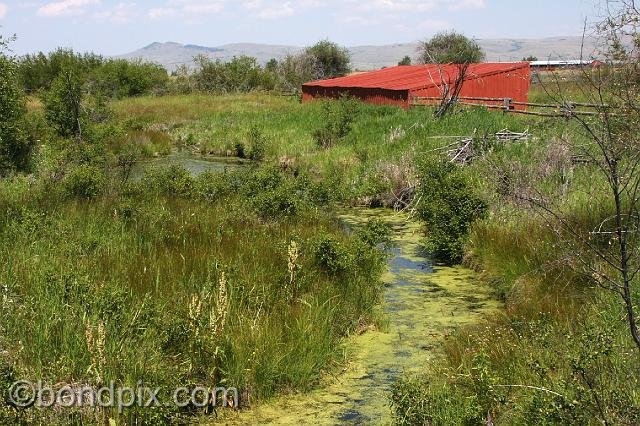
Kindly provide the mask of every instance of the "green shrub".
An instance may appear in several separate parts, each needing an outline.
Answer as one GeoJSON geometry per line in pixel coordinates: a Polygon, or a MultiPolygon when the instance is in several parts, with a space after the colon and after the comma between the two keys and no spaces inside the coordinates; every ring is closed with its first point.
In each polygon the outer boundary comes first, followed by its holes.
{"type": "Polygon", "coordinates": [[[317,240],[313,242],[313,254],[315,259],[324,270],[331,274],[335,274],[346,271],[350,263],[347,250],[338,239],[329,235],[321,235],[317,240]]]}
{"type": "Polygon", "coordinates": [[[319,67],[321,78],[333,78],[346,75],[350,72],[350,56],[348,50],[339,46],[335,43],[328,40],[323,40],[306,49],[305,53],[315,58],[319,67]]]}
{"type": "Polygon", "coordinates": [[[84,82],[78,71],[69,67],[63,69],[58,77],[53,80],[50,90],[44,95],[43,100],[46,119],[56,130],[61,137],[65,138],[81,136],[86,121],[86,114],[82,106],[83,100],[85,95],[83,86],[84,82]]]}
{"type": "Polygon", "coordinates": [[[93,72],[90,78],[93,90],[103,94],[111,98],[117,98],[137,96],[152,93],[165,87],[168,83],[169,78],[166,71],[161,65],[139,61],[115,60],[116,59],[107,61],[93,72]]]}
{"type": "Polygon", "coordinates": [[[56,79],[68,69],[73,69],[78,73],[85,76],[102,65],[104,61],[103,57],[92,53],[79,54],[69,49],[60,48],[48,54],[40,53],[22,56],[18,62],[21,81],[24,86],[25,91],[29,93],[35,93],[44,90],[49,90],[56,79]]]}
{"type": "Polygon", "coordinates": [[[148,170],[141,182],[142,187],[146,190],[157,194],[174,195],[189,197],[193,194],[194,180],[188,170],[179,165],[173,165],[167,168],[155,169],[148,170]]]}
{"type": "Polygon", "coordinates": [[[466,397],[458,391],[455,387],[432,384],[420,378],[402,378],[392,386],[391,404],[398,425],[443,425],[475,425],[484,423],[486,415],[474,397],[466,397]]]}
{"type": "Polygon", "coordinates": [[[264,160],[266,153],[267,139],[257,126],[252,126],[249,132],[248,138],[250,145],[250,149],[249,153],[248,158],[254,161],[260,161],[264,160]]]}
{"type": "Polygon", "coordinates": [[[420,61],[423,63],[455,64],[474,63],[482,62],[486,56],[480,46],[476,41],[454,31],[445,31],[437,34],[429,40],[421,42],[419,48],[420,61]]]}
{"type": "Polygon", "coordinates": [[[421,200],[418,206],[418,213],[427,226],[427,247],[437,260],[449,264],[459,263],[462,259],[464,252],[464,246],[472,223],[484,216],[487,209],[487,203],[475,194],[468,178],[460,168],[445,158],[433,157],[422,160],[418,166],[420,184],[419,189],[421,200]]]}
{"type": "Polygon", "coordinates": [[[59,49],[48,54],[40,53],[21,57],[18,62],[21,81],[27,93],[35,93],[41,91],[48,91],[54,86],[54,82],[71,69],[84,80],[88,81],[88,92],[93,96],[98,94],[112,98],[118,98],[152,93],[156,91],[162,91],[168,84],[169,80],[166,70],[160,65],[138,61],[129,61],[121,59],[106,59],[101,56],[90,53],[80,54],[68,49],[59,49]]]}
{"type": "Polygon", "coordinates": [[[380,245],[385,245],[390,243],[391,228],[387,222],[379,219],[374,219],[369,221],[362,227],[357,232],[358,237],[365,243],[373,247],[380,245]]]}
{"type": "Polygon", "coordinates": [[[269,77],[270,73],[265,72],[260,66],[255,58],[246,56],[234,57],[231,61],[225,62],[218,60],[214,61],[207,57],[203,56],[195,58],[200,70],[193,77],[197,86],[202,91],[214,93],[247,92],[254,90],[261,89],[269,90],[273,89],[273,80],[269,77]]]}
{"type": "Polygon", "coordinates": [[[14,62],[9,58],[5,57],[0,50],[0,177],[12,171],[24,171],[29,168],[33,145],[25,134],[23,117],[26,111],[23,93],[19,86],[17,72],[14,62]]]}
{"type": "Polygon", "coordinates": [[[94,166],[83,164],[84,165],[72,166],[65,177],[63,184],[65,193],[73,197],[88,198],[92,198],[102,193],[105,187],[105,180],[104,171],[94,166]]]}
{"type": "Polygon", "coordinates": [[[323,104],[323,116],[322,118],[323,126],[313,132],[313,137],[319,147],[327,149],[342,141],[351,132],[353,123],[357,118],[360,108],[360,102],[353,98],[344,95],[339,101],[328,101],[323,104]]]}

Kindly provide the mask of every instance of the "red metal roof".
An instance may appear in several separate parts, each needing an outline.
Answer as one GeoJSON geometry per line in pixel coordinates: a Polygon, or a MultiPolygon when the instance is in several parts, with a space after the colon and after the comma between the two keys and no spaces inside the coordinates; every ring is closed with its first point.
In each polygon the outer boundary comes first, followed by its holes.
{"type": "MultiPolygon", "coordinates": [[[[325,80],[321,80],[305,83],[304,86],[326,87],[363,88],[375,88],[391,90],[410,90],[421,89],[455,81],[459,72],[459,66],[451,64],[445,65],[428,64],[426,65],[409,65],[392,67],[370,72],[325,80]]],[[[513,63],[486,63],[470,64],[467,73],[467,79],[473,79],[511,71],[529,66],[529,62],[515,62],[513,63]]]]}

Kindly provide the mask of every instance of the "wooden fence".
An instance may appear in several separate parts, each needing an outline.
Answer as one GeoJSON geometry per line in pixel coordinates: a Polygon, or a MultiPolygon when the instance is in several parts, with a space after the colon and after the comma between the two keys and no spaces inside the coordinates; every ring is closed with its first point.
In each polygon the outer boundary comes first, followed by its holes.
{"type": "MultiPolygon", "coordinates": [[[[482,107],[499,110],[509,113],[533,115],[547,117],[570,117],[580,115],[601,115],[605,111],[612,115],[616,113],[609,113],[611,106],[590,103],[574,102],[566,102],[562,104],[551,104],[541,103],[519,102],[509,98],[466,97],[460,97],[454,102],[458,105],[477,107],[482,107]],[[519,110],[514,108],[517,106],[525,106],[528,110],[519,110]],[[541,109],[544,111],[529,111],[528,108],[541,109]]],[[[437,105],[444,100],[440,97],[413,97],[412,107],[423,107],[437,105]]]]}

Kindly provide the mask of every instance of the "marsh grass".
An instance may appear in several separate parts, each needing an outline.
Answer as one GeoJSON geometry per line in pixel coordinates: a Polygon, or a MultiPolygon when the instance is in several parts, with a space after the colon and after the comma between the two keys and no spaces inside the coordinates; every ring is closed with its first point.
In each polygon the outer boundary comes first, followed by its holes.
{"type": "Polygon", "coordinates": [[[351,131],[329,149],[320,148],[313,137],[315,131],[327,125],[322,119],[326,102],[301,103],[294,98],[258,93],[241,95],[208,96],[204,95],[169,96],[158,98],[144,97],[117,101],[111,105],[125,127],[141,130],[161,130],[169,134],[174,146],[186,147],[199,154],[236,155],[239,146],[247,156],[252,145],[252,135],[257,128],[264,140],[264,160],[271,163],[284,159],[297,170],[319,179],[330,182],[335,194],[344,200],[371,199],[392,189],[399,184],[394,176],[385,176],[385,170],[406,169],[415,154],[454,142],[456,135],[462,138],[474,135],[490,135],[505,128],[520,132],[535,125],[535,121],[523,117],[493,113],[482,109],[463,109],[441,120],[434,120],[430,111],[423,109],[403,110],[399,108],[361,104],[357,109],[361,111],[351,125],[351,131]]]}
{"type": "MultiPolygon", "coordinates": [[[[319,148],[312,133],[322,126],[322,102],[302,104],[289,97],[252,93],[220,96],[198,95],[128,98],[111,103],[117,119],[96,127],[91,143],[83,147],[73,141],[44,140],[35,175],[0,182],[0,272],[3,324],[0,330],[2,387],[19,378],[42,379],[48,382],[99,385],[110,380],[129,387],[142,378],[151,386],[220,385],[240,387],[248,404],[284,391],[308,390],[344,363],[343,338],[364,324],[378,321],[382,259],[372,247],[377,235],[346,235],[330,215],[331,203],[378,197],[412,182],[412,161],[461,137],[490,135],[505,128],[515,131],[530,130],[539,139],[492,149],[492,161],[509,163],[516,159],[528,166],[539,166],[540,183],[554,189],[566,177],[546,160],[546,142],[571,136],[571,125],[475,109],[461,109],[441,120],[433,120],[432,111],[363,105],[348,135],[328,149],[319,148]],[[259,138],[262,154],[246,170],[230,173],[205,173],[195,179],[179,167],[150,172],[139,182],[120,182],[112,177],[111,159],[127,146],[136,155],[150,156],[185,147],[197,153],[233,155],[241,145],[249,156],[259,138]],[[81,181],[103,186],[97,192],[66,184],[76,168],[85,173],[81,181]]],[[[517,421],[548,417],[559,423],[588,422],[590,418],[637,422],[637,393],[618,394],[612,389],[637,389],[613,309],[595,310],[593,289],[561,264],[562,252],[555,246],[552,232],[524,211],[500,198],[488,164],[479,161],[465,171],[472,185],[497,207],[472,229],[467,258],[507,302],[507,313],[479,327],[462,330],[446,341],[444,361],[435,370],[438,375],[401,381],[393,398],[399,421],[409,423],[455,424],[485,421],[489,409],[517,421]],[[549,395],[496,385],[526,384],[553,389],[566,397],[559,401],[549,395]],[[605,417],[595,410],[595,395],[608,402],[605,417]],[[595,329],[581,330],[576,324],[593,321],[595,329]],[[616,348],[615,357],[606,349],[608,343],[616,348]],[[564,336],[576,341],[567,346],[564,336]]],[[[113,412],[18,412],[5,406],[0,411],[6,422],[106,422],[113,412]]],[[[189,409],[181,413],[165,408],[127,411],[121,421],[161,424],[203,414],[189,409]]],[[[594,182],[589,171],[581,168],[566,175],[583,190],[567,207],[584,206],[594,182]]],[[[573,217],[587,226],[597,217],[577,208],[573,217]]]]}
{"type": "MultiPolygon", "coordinates": [[[[64,200],[47,193],[36,196],[38,185],[29,188],[22,180],[2,183],[1,191],[12,196],[3,199],[5,213],[0,218],[0,282],[6,285],[3,295],[2,365],[12,370],[12,375],[53,384],[68,383],[100,386],[112,380],[122,386],[135,386],[138,380],[167,392],[179,386],[234,386],[242,391],[245,405],[284,391],[309,389],[343,361],[340,341],[363,321],[376,322],[374,308],[380,299],[382,255],[371,245],[354,236],[347,236],[328,214],[314,212],[309,201],[300,202],[294,214],[274,218],[263,215],[252,199],[261,195],[250,192],[249,173],[243,175],[242,186],[235,195],[229,190],[220,190],[212,197],[206,174],[197,180],[182,172],[168,170],[127,185],[121,193],[85,200],[64,200]],[[319,241],[331,240],[330,251],[340,251],[341,270],[327,268],[316,248],[319,241]],[[183,189],[170,195],[159,190],[171,182],[183,189]]],[[[6,420],[63,422],[97,417],[101,423],[118,414],[107,410],[89,415],[79,409],[62,412],[39,410],[18,412],[6,407],[0,410],[6,420]]],[[[122,421],[147,423],[177,421],[178,416],[203,414],[166,408],[136,409],[126,411],[122,421]]],[[[281,177],[271,190],[278,190],[293,177],[281,177]]],[[[221,177],[219,185],[223,188],[234,177],[221,177]]]]}
{"type": "MultiPolygon", "coordinates": [[[[562,140],[569,136],[575,144],[580,136],[561,123],[540,134],[555,136],[549,139],[518,144],[492,151],[485,159],[476,162],[465,171],[491,205],[490,215],[473,226],[467,243],[465,261],[481,273],[481,278],[493,286],[506,305],[504,314],[487,319],[483,324],[460,329],[446,339],[442,358],[433,365],[433,371],[417,377],[406,377],[396,385],[392,403],[400,424],[464,424],[486,422],[489,417],[497,424],[636,424],[640,418],[640,400],[638,396],[637,354],[628,335],[623,314],[614,297],[598,287],[597,279],[579,268],[569,238],[520,200],[519,196],[537,196],[550,200],[568,224],[586,233],[594,229],[610,214],[612,207],[605,199],[606,181],[599,177],[594,165],[572,163],[569,153],[562,151],[562,140]],[[506,192],[499,189],[505,180],[504,170],[507,170],[511,186],[506,192]]],[[[592,243],[607,251],[610,238],[593,237],[592,243]]]]}

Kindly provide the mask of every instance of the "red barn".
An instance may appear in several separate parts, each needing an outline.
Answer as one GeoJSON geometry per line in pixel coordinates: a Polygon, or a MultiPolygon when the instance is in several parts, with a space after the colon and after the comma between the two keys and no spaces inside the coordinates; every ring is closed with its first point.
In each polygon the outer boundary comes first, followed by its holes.
{"type": "MultiPolygon", "coordinates": [[[[395,105],[408,109],[417,98],[441,97],[445,86],[454,84],[459,77],[460,67],[454,64],[442,65],[427,64],[429,65],[417,65],[399,66],[327,80],[321,80],[307,83],[302,86],[303,102],[319,98],[338,98],[343,95],[349,95],[360,99],[364,102],[381,105],[395,105]]],[[[471,64],[468,68],[460,94],[460,98],[509,98],[517,102],[527,102],[530,83],[530,66],[528,62],[519,62],[515,63],[487,63],[471,64]]],[[[491,101],[475,99],[473,103],[482,103],[488,105],[502,105],[502,101],[491,101]]],[[[516,109],[525,109],[517,104],[516,109]]]]}

